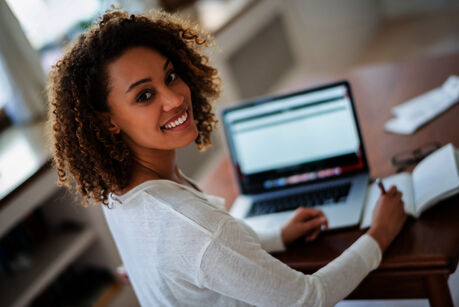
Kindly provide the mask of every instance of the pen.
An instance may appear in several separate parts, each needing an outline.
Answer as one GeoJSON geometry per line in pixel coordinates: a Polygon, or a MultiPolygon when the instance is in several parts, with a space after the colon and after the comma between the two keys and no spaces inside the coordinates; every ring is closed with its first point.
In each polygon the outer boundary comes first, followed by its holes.
{"type": "Polygon", "coordinates": [[[381,179],[379,178],[377,178],[376,181],[377,184],[381,191],[381,192],[383,195],[386,194],[386,191],[381,179]]]}

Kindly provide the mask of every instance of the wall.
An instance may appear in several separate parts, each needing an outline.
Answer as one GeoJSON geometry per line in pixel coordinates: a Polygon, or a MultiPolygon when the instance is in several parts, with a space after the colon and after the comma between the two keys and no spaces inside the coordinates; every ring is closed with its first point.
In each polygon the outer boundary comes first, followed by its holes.
{"type": "Polygon", "coordinates": [[[384,17],[390,19],[403,17],[407,16],[439,12],[443,12],[447,11],[451,9],[459,9],[459,0],[402,0],[404,1],[396,0],[380,0],[381,4],[381,10],[384,17]]]}
{"type": "Polygon", "coordinates": [[[381,12],[378,0],[326,0],[318,1],[290,0],[289,12],[292,17],[290,24],[297,37],[298,45],[302,50],[302,63],[305,70],[316,71],[331,71],[340,69],[350,64],[356,59],[376,30],[381,20],[381,12]]]}

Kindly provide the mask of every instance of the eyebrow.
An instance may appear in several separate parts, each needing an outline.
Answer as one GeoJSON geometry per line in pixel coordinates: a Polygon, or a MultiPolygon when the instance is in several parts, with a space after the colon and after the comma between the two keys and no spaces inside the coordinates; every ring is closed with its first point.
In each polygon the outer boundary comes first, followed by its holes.
{"type": "MultiPolygon", "coordinates": [[[[147,82],[151,82],[153,80],[150,78],[145,78],[140,80],[139,80],[135,82],[130,85],[126,92],[127,93],[133,89],[135,87],[139,85],[147,82]]],[[[166,70],[167,67],[171,60],[167,59],[164,66],[163,67],[163,71],[166,70]]]]}
{"type": "Polygon", "coordinates": [[[171,60],[167,59],[163,67],[163,71],[165,71],[170,61],[171,60]]]}
{"type": "Polygon", "coordinates": [[[138,85],[142,84],[143,83],[150,82],[153,80],[150,78],[146,78],[135,82],[130,85],[126,92],[127,93],[132,90],[132,89],[138,85]]]}

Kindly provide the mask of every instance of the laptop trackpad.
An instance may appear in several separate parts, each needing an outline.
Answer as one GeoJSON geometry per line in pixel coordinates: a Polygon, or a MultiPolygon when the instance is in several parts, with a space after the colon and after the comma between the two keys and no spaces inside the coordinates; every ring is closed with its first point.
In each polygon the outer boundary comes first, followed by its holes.
{"type": "MultiPolygon", "coordinates": [[[[320,208],[316,208],[323,211],[328,220],[329,229],[335,229],[357,224],[360,215],[355,213],[354,207],[344,204],[340,204],[337,206],[335,204],[330,206],[323,206],[320,208]]],[[[286,211],[277,213],[257,216],[243,219],[243,220],[257,232],[273,231],[273,229],[279,229],[286,223],[293,213],[295,211],[286,211]]]]}

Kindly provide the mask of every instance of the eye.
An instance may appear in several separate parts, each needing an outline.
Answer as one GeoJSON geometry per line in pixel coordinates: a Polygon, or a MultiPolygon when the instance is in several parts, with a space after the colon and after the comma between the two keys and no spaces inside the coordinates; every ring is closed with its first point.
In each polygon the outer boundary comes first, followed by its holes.
{"type": "Polygon", "coordinates": [[[169,84],[179,78],[178,77],[178,76],[176,72],[172,70],[173,71],[170,71],[166,78],[166,84],[169,84]]]}
{"type": "Polygon", "coordinates": [[[137,97],[136,102],[146,102],[150,100],[153,96],[153,95],[154,94],[149,91],[145,91],[143,92],[137,97]]]}

